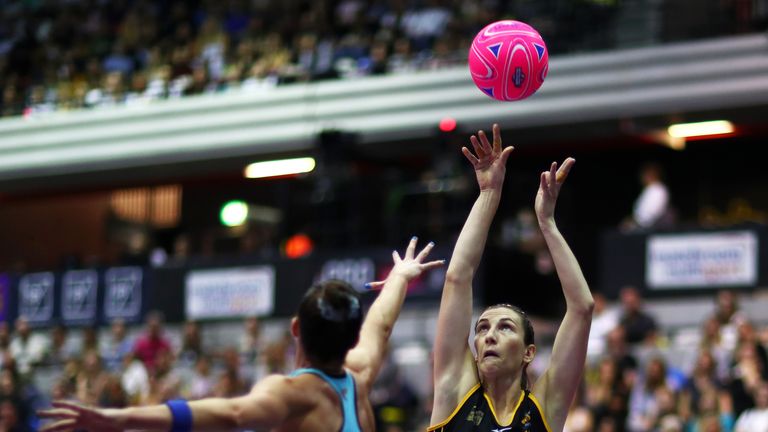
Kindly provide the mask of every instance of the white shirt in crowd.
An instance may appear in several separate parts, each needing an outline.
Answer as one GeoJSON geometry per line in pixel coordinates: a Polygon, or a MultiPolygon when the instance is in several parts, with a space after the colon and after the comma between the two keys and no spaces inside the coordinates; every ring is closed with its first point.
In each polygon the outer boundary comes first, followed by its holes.
{"type": "Polygon", "coordinates": [[[758,409],[760,408],[752,408],[744,411],[738,418],[735,425],[734,432],[768,432],[768,408],[758,409]]]}
{"type": "Polygon", "coordinates": [[[635,202],[633,213],[634,219],[638,226],[646,228],[652,226],[666,213],[669,200],[668,190],[664,184],[660,182],[655,182],[645,187],[635,202]]]}

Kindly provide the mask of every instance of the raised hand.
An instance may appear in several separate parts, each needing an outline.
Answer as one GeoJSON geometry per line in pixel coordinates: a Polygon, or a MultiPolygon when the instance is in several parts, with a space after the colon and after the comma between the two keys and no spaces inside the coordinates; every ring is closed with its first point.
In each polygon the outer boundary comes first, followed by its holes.
{"type": "MultiPolygon", "coordinates": [[[[408,282],[418,277],[426,271],[441,266],[445,264],[445,260],[436,260],[424,263],[424,261],[434,246],[433,242],[428,243],[415,257],[416,244],[418,240],[417,237],[413,237],[407,247],[404,257],[401,258],[397,251],[392,252],[394,266],[390,272],[388,278],[395,276],[403,276],[408,282]]],[[[386,281],[376,281],[366,285],[370,288],[378,288],[384,285],[386,281]]]]}
{"type": "Polygon", "coordinates": [[[479,187],[481,191],[491,189],[500,189],[504,180],[506,162],[514,147],[510,146],[502,149],[502,142],[499,125],[494,123],[493,128],[493,144],[490,143],[484,131],[480,130],[477,136],[473,135],[469,138],[474,150],[474,154],[466,147],[462,147],[462,152],[465,156],[472,164],[475,170],[479,187]]]}
{"type": "Polygon", "coordinates": [[[38,417],[46,419],[51,419],[52,421],[41,428],[40,432],[66,432],[78,430],[97,431],[113,432],[122,430],[115,426],[115,421],[110,418],[107,410],[100,409],[66,401],[54,401],[52,404],[53,408],[38,411],[38,417]]]}
{"type": "Polygon", "coordinates": [[[548,171],[541,172],[539,189],[535,201],[535,209],[538,220],[540,224],[553,219],[556,202],[559,195],[560,189],[575,162],[575,159],[568,157],[559,168],[557,162],[552,163],[548,171]]]}

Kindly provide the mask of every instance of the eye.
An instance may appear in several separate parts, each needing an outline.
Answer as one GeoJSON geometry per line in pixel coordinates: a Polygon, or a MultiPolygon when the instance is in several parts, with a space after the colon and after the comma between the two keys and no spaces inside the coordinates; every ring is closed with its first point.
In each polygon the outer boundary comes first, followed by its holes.
{"type": "Polygon", "coordinates": [[[499,324],[499,329],[503,331],[511,332],[515,332],[516,331],[516,327],[513,324],[506,322],[499,324]]]}
{"type": "Polygon", "coordinates": [[[478,326],[476,330],[476,333],[482,333],[488,330],[488,325],[483,324],[483,325],[478,326]]]}

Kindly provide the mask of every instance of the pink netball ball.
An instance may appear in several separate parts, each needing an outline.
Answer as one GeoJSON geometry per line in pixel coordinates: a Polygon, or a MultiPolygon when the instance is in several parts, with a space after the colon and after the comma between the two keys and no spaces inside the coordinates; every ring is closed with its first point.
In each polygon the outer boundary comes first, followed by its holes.
{"type": "Polygon", "coordinates": [[[479,89],[492,98],[503,101],[512,101],[524,99],[535,93],[543,83],[548,71],[548,54],[546,46],[539,33],[531,26],[522,22],[510,20],[503,20],[489,24],[478,33],[472,43],[469,53],[469,67],[473,81],[479,89]]]}

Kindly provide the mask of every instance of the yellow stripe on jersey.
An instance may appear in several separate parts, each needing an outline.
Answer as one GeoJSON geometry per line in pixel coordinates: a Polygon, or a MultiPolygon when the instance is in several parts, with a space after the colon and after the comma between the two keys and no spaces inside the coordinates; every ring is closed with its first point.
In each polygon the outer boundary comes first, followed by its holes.
{"type": "Polygon", "coordinates": [[[449,416],[448,418],[434,426],[430,426],[427,430],[427,432],[431,432],[443,427],[449,423],[459,411],[463,406],[472,394],[482,385],[478,383],[468,391],[454,410],[449,416]]]}

